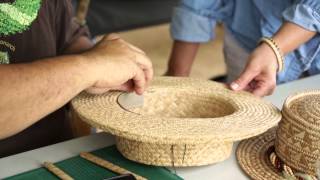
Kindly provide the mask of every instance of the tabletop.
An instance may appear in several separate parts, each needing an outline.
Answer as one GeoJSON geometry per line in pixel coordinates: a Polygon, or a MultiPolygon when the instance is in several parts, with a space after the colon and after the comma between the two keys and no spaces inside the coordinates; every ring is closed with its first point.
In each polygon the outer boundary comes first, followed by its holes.
{"type": "MultiPolygon", "coordinates": [[[[106,146],[114,144],[114,139],[112,135],[105,133],[98,133],[52,145],[0,159],[0,179],[41,167],[41,163],[45,161],[56,162],[78,155],[80,152],[91,151],[102,148],[106,146]]],[[[174,171],[180,176],[187,180],[205,180],[218,179],[231,180],[235,179],[240,180],[247,180],[248,178],[240,168],[236,161],[235,150],[238,143],[235,143],[233,149],[232,155],[226,160],[220,163],[211,165],[198,167],[176,168],[174,171]]],[[[275,91],[274,94],[265,98],[276,106],[281,109],[281,107],[286,97],[292,93],[307,89],[320,89],[320,75],[318,75],[302,79],[278,86],[275,91]]]]}

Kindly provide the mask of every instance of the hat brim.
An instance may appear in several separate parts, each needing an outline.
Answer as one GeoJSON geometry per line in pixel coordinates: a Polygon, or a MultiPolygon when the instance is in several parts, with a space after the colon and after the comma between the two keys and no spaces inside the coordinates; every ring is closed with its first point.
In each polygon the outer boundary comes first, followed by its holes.
{"type": "Polygon", "coordinates": [[[278,172],[276,168],[274,168],[269,159],[268,151],[274,144],[275,139],[276,135],[276,128],[273,128],[263,134],[256,137],[250,138],[251,139],[241,141],[237,148],[236,154],[238,162],[244,172],[253,179],[258,180],[266,180],[264,179],[272,180],[276,180],[283,179],[282,174],[278,172]]]}
{"type": "Polygon", "coordinates": [[[163,107],[168,111],[177,113],[184,108],[189,111],[179,112],[181,114],[195,110],[209,112],[224,111],[231,107],[233,113],[224,116],[208,118],[207,116],[201,117],[169,117],[164,114],[154,115],[142,115],[123,109],[117,102],[118,97],[123,92],[111,92],[100,95],[91,95],[83,93],[76,97],[72,102],[73,107],[78,113],[81,118],[93,126],[111,133],[117,136],[133,140],[144,142],[170,144],[193,144],[210,142],[214,140],[222,142],[226,141],[230,142],[243,139],[261,134],[277,124],[281,118],[280,111],[273,105],[248,93],[231,91],[222,85],[211,81],[188,78],[166,77],[158,77],[153,80],[152,84],[145,93],[145,106],[148,106],[148,96],[150,100],[149,104],[156,112],[163,107]],[[158,102],[158,107],[153,104],[158,102]],[[156,100],[151,97],[158,97],[156,100]],[[192,105],[192,101],[197,102],[192,105]]]}

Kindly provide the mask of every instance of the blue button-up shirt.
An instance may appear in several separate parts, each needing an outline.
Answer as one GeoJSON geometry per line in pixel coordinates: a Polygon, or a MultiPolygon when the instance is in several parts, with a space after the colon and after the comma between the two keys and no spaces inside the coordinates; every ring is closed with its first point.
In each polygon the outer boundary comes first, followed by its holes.
{"type": "Polygon", "coordinates": [[[296,24],[308,30],[318,32],[317,35],[294,51],[286,55],[285,60],[285,70],[277,74],[277,82],[281,83],[297,79],[301,76],[303,72],[308,71],[310,75],[320,73],[320,0],[182,0],[179,5],[175,9],[171,25],[171,34],[173,39],[190,42],[206,42],[212,40],[215,35],[213,30],[217,22],[223,22],[225,26],[239,42],[246,51],[250,52],[256,47],[259,40],[262,36],[271,37],[278,30],[284,21],[288,21],[296,24]]]}

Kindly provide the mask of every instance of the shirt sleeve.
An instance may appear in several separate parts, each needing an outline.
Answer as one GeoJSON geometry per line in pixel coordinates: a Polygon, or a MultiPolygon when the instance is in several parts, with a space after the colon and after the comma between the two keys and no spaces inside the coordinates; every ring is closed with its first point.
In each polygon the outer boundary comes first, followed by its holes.
{"type": "Polygon", "coordinates": [[[81,26],[77,23],[73,13],[73,8],[70,0],[57,0],[57,8],[56,12],[57,12],[56,26],[57,30],[56,29],[57,35],[57,46],[58,54],[63,54],[64,50],[70,46],[75,40],[82,36],[85,36],[90,37],[90,34],[88,29],[87,26],[81,26]]]}
{"type": "Polygon", "coordinates": [[[189,42],[206,42],[212,40],[214,37],[214,28],[217,21],[221,21],[232,12],[230,8],[231,8],[230,3],[226,3],[226,1],[220,0],[182,0],[179,4],[174,10],[170,28],[171,35],[174,40],[179,40],[189,42]]]}
{"type": "Polygon", "coordinates": [[[313,31],[320,32],[320,1],[318,0],[296,0],[294,4],[283,12],[283,16],[285,20],[296,24],[308,30],[313,31]]]}

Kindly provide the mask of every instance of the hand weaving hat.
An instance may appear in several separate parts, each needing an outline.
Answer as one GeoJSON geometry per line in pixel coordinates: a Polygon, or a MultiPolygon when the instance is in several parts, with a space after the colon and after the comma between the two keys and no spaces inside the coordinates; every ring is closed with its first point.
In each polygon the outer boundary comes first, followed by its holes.
{"type": "Polygon", "coordinates": [[[222,85],[211,81],[187,78],[169,77],[158,77],[153,80],[152,84],[144,94],[144,106],[127,110],[122,108],[117,102],[118,97],[124,92],[110,92],[100,95],[90,95],[86,93],[82,93],[72,101],[73,107],[82,119],[93,126],[115,135],[117,148],[126,158],[146,164],[165,166],[193,166],[204,165],[222,161],[229,157],[231,153],[233,142],[239,140],[260,134],[277,124],[281,117],[281,115],[277,108],[261,99],[255,97],[249,93],[239,92],[233,92],[222,85]]]}
{"type": "Polygon", "coordinates": [[[287,98],[282,111],[283,117],[279,124],[278,128],[274,128],[260,136],[245,140],[240,143],[237,150],[237,158],[240,165],[245,172],[253,179],[266,179],[270,180],[277,179],[317,179],[317,168],[320,168],[319,160],[320,156],[320,91],[306,91],[308,92],[298,93],[287,98]]]}

